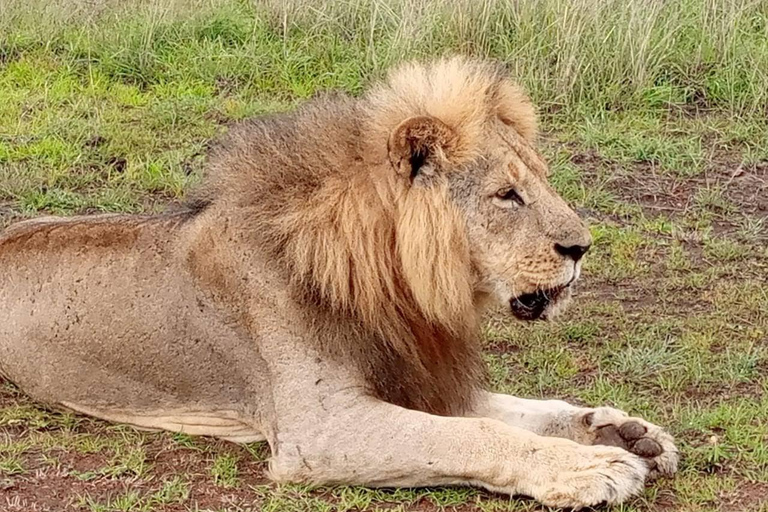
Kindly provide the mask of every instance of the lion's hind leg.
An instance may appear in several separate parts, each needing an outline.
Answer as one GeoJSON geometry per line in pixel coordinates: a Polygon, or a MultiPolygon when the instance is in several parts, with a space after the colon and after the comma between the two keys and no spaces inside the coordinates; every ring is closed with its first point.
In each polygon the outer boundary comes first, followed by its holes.
{"type": "Polygon", "coordinates": [[[237,443],[247,443],[267,440],[265,435],[257,429],[238,413],[232,410],[205,410],[183,409],[156,411],[133,411],[110,409],[106,409],[67,402],[62,402],[62,406],[77,412],[109,421],[129,425],[141,430],[156,431],[163,430],[193,435],[208,436],[226,440],[237,443]]]}

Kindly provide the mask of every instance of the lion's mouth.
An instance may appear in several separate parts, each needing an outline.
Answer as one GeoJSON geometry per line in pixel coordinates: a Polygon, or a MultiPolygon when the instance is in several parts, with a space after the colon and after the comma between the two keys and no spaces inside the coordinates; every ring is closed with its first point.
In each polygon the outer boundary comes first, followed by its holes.
{"type": "Polygon", "coordinates": [[[538,290],[532,293],[522,295],[515,297],[510,300],[510,305],[512,313],[519,319],[529,321],[546,318],[546,313],[550,306],[558,300],[563,293],[568,288],[568,284],[563,286],[538,290]]]}

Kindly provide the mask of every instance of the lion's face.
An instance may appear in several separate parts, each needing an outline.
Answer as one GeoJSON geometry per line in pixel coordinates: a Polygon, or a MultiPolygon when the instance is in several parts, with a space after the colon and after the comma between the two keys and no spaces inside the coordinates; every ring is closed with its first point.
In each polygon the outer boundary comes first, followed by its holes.
{"type": "Polygon", "coordinates": [[[448,173],[449,188],[455,204],[464,215],[467,224],[471,258],[477,281],[475,293],[508,306],[515,316],[524,320],[551,318],[564,304],[571,295],[571,286],[580,275],[581,258],[590,246],[591,238],[588,230],[575,213],[547,182],[547,166],[534,148],[500,121],[497,127],[488,134],[484,154],[453,173],[448,173]]]}

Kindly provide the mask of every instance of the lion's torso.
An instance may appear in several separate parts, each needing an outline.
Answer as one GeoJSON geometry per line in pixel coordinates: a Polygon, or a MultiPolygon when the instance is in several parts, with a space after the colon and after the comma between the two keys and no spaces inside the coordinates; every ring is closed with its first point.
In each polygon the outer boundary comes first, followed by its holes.
{"type": "Polygon", "coordinates": [[[137,423],[151,423],[152,416],[216,415],[216,410],[233,419],[245,414],[258,418],[270,405],[260,398],[269,378],[257,344],[247,340],[192,277],[185,255],[185,234],[192,225],[188,213],[150,218],[111,216],[19,224],[0,240],[0,309],[7,319],[0,323],[0,367],[8,378],[40,401],[65,406],[107,418],[137,423]],[[132,421],[133,415],[150,419],[132,421]],[[245,404],[244,395],[252,397],[245,404]]]}
{"type": "Polygon", "coordinates": [[[263,439],[274,441],[277,409],[283,418],[296,413],[291,406],[295,397],[315,396],[318,402],[345,389],[372,386],[350,359],[356,355],[307,340],[318,337],[318,330],[333,339],[346,338],[353,343],[366,334],[357,329],[354,322],[337,321],[324,328],[322,311],[307,304],[298,304],[286,276],[257,248],[242,248],[237,239],[238,223],[228,213],[209,211],[141,217],[111,215],[38,220],[16,224],[0,237],[0,309],[10,321],[0,322],[0,373],[43,403],[142,428],[173,430],[245,442],[263,439]]]}

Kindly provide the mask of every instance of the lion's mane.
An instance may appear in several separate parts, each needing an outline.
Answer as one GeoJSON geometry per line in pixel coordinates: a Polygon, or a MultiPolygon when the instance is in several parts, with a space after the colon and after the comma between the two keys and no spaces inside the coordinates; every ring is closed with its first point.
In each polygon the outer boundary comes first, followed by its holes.
{"type": "Polygon", "coordinates": [[[509,80],[501,66],[454,57],[429,65],[410,64],[396,70],[359,100],[338,94],[314,99],[295,112],[256,118],[233,128],[214,150],[208,170],[197,196],[198,205],[218,204],[232,212],[232,222],[279,267],[291,284],[294,299],[306,307],[307,319],[316,331],[306,336],[332,357],[352,358],[364,373],[375,396],[403,406],[440,414],[457,414],[466,409],[482,376],[477,311],[472,287],[473,271],[464,221],[443,187],[416,187],[393,170],[388,153],[388,138],[398,124],[413,116],[434,115],[457,134],[449,154],[444,156],[454,165],[478,157],[483,131],[490,118],[500,118],[529,141],[536,136],[535,114],[528,98],[509,80]]]}

